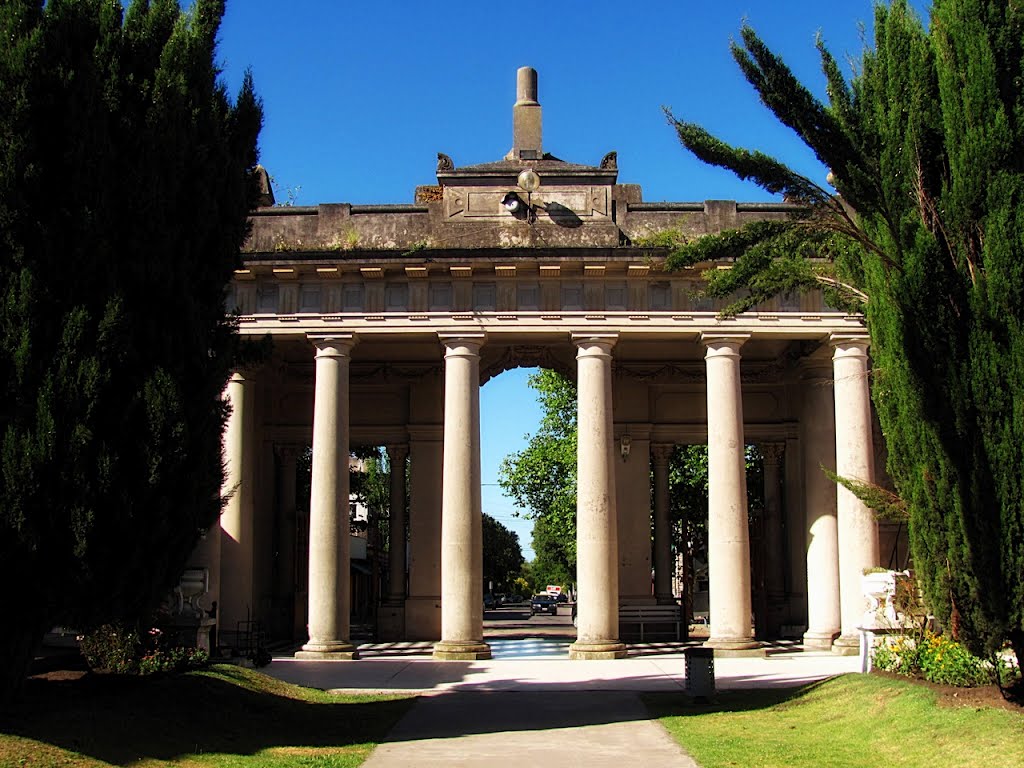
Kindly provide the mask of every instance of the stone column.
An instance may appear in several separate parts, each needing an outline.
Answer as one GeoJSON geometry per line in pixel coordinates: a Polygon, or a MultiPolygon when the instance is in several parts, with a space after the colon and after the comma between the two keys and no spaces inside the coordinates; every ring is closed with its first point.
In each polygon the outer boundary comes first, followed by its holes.
{"type": "Polygon", "coordinates": [[[706,646],[726,652],[746,651],[760,648],[751,633],[751,577],[740,361],[739,349],[749,336],[702,334],[701,340],[706,349],[708,433],[709,491],[708,551],[711,634],[706,646]]]}
{"type": "Polygon", "coordinates": [[[315,339],[316,348],[309,540],[309,576],[308,641],[295,657],[306,659],[353,659],[357,657],[356,649],[349,641],[350,607],[349,432],[349,379],[350,353],[355,342],[351,335],[315,339]]]}
{"type": "MultiPolygon", "coordinates": [[[[436,642],[441,636],[441,499],[443,467],[443,427],[440,423],[436,425],[409,425],[409,524],[408,591],[404,608],[404,639],[436,642]]],[[[443,391],[437,386],[437,400],[443,400],[443,391]]],[[[438,407],[438,418],[443,420],[443,415],[438,407]]]]}
{"type": "Polygon", "coordinates": [[[277,474],[277,486],[278,490],[276,591],[280,607],[281,625],[284,634],[290,635],[294,625],[296,581],[297,522],[296,517],[296,479],[297,460],[300,450],[298,446],[288,445],[277,445],[275,451],[278,459],[277,474]]]}
{"type": "MultiPolygon", "coordinates": [[[[868,375],[868,336],[832,335],[831,342],[834,349],[833,365],[836,423],[836,472],[838,476],[868,483],[874,483],[873,463],[874,459],[868,375]]],[[[856,628],[862,621],[868,603],[862,592],[862,576],[865,569],[879,565],[878,526],[872,512],[846,488],[840,485],[837,491],[837,506],[841,619],[841,634],[832,647],[835,652],[852,655],[858,653],[859,635],[856,628]]]]}
{"type": "Polygon", "coordinates": [[[669,503],[669,461],[676,446],[669,444],[653,444],[651,448],[654,488],[653,535],[654,585],[655,596],[657,604],[675,604],[672,590],[672,578],[671,531],[669,503]]]}
{"type": "Polygon", "coordinates": [[[807,628],[802,642],[806,649],[829,650],[840,631],[839,559],[835,485],[822,469],[835,470],[835,399],[833,394],[831,361],[816,361],[805,369],[803,380],[803,403],[800,419],[800,431],[803,452],[806,525],[807,613],[807,628]]]}
{"type": "Polygon", "coordinates": [[[484,334],[461,334],[440,337],[445,349],[445,375],[441,542],[441,639],[434,647],[433,658],[444,660],[490,659],[490,647],[483,642],[482,532],[479,395],[479,351],[484,341],[484,334]]]}
{"type": "Polygon", "coordinates": [[[611,659],[625,657],[627,648],[618,640],[618,573],[617,520],[615,504],[611,370],[611,350],[616,340],[615,336],[574,335],[573,340],[577,347],[578,393],[577,535],[578,619],[577,639],[569,648],[570,659],[611,659]]]}
{"type": "Polygon", "coordinates": [[[221,534],[221,571],[218,622],[223,639],[229,643],[239,623],[254,618],[253,571],[254,547],[253,466],[254,458],[250,435],[252,382],[236,371],[227,384],[227,395],[231,408],[223,439],[225,465],[224,494],[227,498],[220,520],[221,534]]]}
{"type": "Polygon", "coordinates": [[[782,615],[785,599],[785,555],[783,538],[780,469],[785,447],[783,443],[764,443],[759,446],[763,462],[764,510],[763,554],[767,611],[767,626],[763,628],[765,636],[777,638],[780,632],[782,615]]]}
{"type": "Polygon", "coordinates": [[[386,446],[390,467],[389,539],[389,590],[387,598],[390,603],[397,604],[404,601],[406,594],[406,459],[409,452],[408,445],[390,445],[386,446]]]}

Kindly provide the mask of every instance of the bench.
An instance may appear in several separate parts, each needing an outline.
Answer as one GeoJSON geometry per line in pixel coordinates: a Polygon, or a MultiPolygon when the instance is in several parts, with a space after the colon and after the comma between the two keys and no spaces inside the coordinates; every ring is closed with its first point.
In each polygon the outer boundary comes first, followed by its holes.
{"type": "Polygon", "coordinates": [[[682,618],[680,605],[624,605],[619,607],[619,624],[639,624],[639,630],[640,642],[644,642],[645,625],[668,624],[675,625],[675,640],[681,640],[681,630],[682,618]]]}

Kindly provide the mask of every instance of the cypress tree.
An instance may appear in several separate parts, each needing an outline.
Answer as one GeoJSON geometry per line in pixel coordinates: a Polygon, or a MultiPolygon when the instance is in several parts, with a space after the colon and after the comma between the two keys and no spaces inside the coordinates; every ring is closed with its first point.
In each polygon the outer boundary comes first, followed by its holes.
{"type": "Polygon", "coordinates": [[[875,7],[875,47],[864,52],[859,73],[848,82],[822,42],[818,42],[829,102],[818,101],[747,26],[732,51],[744,74],[776,118],[793,129],[832,172],[838,196],[765,155],[725,145],[696,125],[669,117],[684,146],[702,159],[806,204],[806,211],[786,221],[755,225],[680,248],[668,259],[674,268],[712,258],[736,258],[734,269],[713,274],[709,290],[722,297],[747,289],[727,310],[742,311],[786,289],[824,287],[832,304],[862,311],[872,339],[873,395],[889,451],[888,470],[907,509],[913,559],[931,607],[956,636],[977,652],[993,652],[1007,641],[1024,660],[1024,310],[1024,98],[1022,91],[1024,10],[1009,1],[935,0],[927,28],[903,0],[875,7]]]}
{"type": "Polygon", "coordinates": [[[224,2],[197,0],[185,14],[175,0],[134,0],[125,12],[118,0],[11,0],[0,7],[0,228],[0,581],[6,584],[7,629],[0,637],[4,693],[16,689],[41,633],[57,622],[85,628],[111,620],[136,621],[148,616],[174,581],[201,531],[217,524],[222,476],[221,433],[227,412],[222,392],[237,349],[237,334],[225,311],[225,291],[235,269],[254,190],[247,173],[255,164],[261,109],[248,76],[234,102],[228,98],[213,60],[224,2]]]}

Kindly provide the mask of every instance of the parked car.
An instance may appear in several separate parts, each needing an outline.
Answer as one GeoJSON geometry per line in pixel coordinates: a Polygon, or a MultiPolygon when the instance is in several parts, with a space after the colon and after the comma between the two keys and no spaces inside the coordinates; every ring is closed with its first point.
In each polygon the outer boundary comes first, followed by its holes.
{"type": "Polygon", "coordinates": [[[551,615],[557,615],[557,609],[558,603],[557,599],[553,596],[545,593],[541,593],[534,596],[531,600],[531,615],[542,613],[548,613],[551,615]]]}

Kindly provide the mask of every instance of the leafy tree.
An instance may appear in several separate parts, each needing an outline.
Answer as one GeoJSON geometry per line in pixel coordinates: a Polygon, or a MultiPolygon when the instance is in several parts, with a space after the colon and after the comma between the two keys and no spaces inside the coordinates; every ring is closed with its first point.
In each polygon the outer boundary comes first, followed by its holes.
{"type": "MultiPolygon", "coordinates": [[[[682,567],[680,576],[684,585],[682,599],[687,616],[692,616],[696,574],[695,561],[708,562],[708,450],[706,445],[678,445],[669,459],[669,507],[673,555],[682,555],[682,567]]],[[[752,529],[756,517],[763,512],[764,504],[763,471],[763,458],[755,445],[746,445],[745,452],[748,504],[748,511],[752,529]]]]}
{"type": "Polygon", "coordinates": [[[669,461],[669,506],[673,554],[682,555],[680,576],[684,585],[682,596],[685,616],[692,617],[695,582],[695,561],[707,562],[708,478],[708,454],[706,445],[682,445],[676,447],[669,461]]]}
{"type": "Polygon", "coordinates": [[[829,102],[817,100],[747,26],[733,55],[765,105],[800,136],[832,172],[837,196],[764,154],[730,147],[696,125],[670,118],[684,145],[702,159],[807,205],[805,213],[784,221],[764,222],[682,247],[669,257],[672,268],[711,259],[736,258],[732,269],[711,275],[710,290],[721,297],[746,288],[729,311],[744,310],[781,291],[824,285],[833,304],[861,309],[872,338],[873,396],[889,451],[888,470],[908,511],[913,562],[933,610],[973,651],[992,651],[1008,640],[1019,658],[1024,658],[1024,364],[1024,130],[1024,44],[1024,7],[1008,1],[935,0],[927,29],[903,0],[875,7],[875,48],[864,52],[859,72],[848,82],[823,44],[818,42],[829,102]]]}
{"type": "Polygon", "coordinates": [[[519,574],[524,561],[518,535],[485,513],[482,520],[483,564],[483,577],[485,582],[493,582],[494,590],[501,592],[507,592],[511,590],[514,581],[519,574]]]}
{"type": "Polygon", "coordinates": [[[539,590],[548,585],[569,585],[576,581],[575,535],[568,536],[555,518],[547,517],[535,518],[532,536],[532,541],[535,557],[532,563],[531,573],[539,590]]]}
{"type": "Polygon", "coordinates": [[[118,0],[9,0],[0,5],[0,329],[0,581],[6,584],[5,630],[0,636],[0,690],[9,695],[20,684],[39,636],[55,622],[84,627],[147,616],[178,575],[201,530],[217,524],[222,477],[221,436],[228,410],[221,394],[236,354],[237,334],[224,312],[225,293],[247,230],[261,109],[248,76],[234,104],[219,82],[213,54],[224,2],[197,0],[186,15],[173,0],[135,0],[125,12],[118,0]]]}
{"type": "Polygon", "coordinates": [[[498,482],[503,491],[515,501],[526,517],[534,520],[533,547],[537,557],[538,575],[559,575],[559,580],[548,583],[566,583],[574,580],[576,553],[576,457],[577,423],[576,388],[573,382],[554,371],[543,369],[527,378],[529,385],[537,391],[543,414],[538,431],[532,436],[524,450],[505,457],[499,470],[498,482]]]}
{"type": "MultiPolygon", "coordinates": [[[[350,498],[365,507],[367,514],[366,529],[371,529],[375,544],[380,543],[382,549],[387,549],[388,533],[387,521],[390,513],[390,467],[385,450],[379,447],[357,448],[351,454],[360,461],[350,468],[350,498]]],[[[357,528],[353,519],[353,530],[357,528]]]]}

